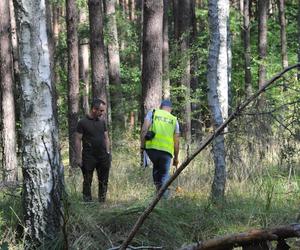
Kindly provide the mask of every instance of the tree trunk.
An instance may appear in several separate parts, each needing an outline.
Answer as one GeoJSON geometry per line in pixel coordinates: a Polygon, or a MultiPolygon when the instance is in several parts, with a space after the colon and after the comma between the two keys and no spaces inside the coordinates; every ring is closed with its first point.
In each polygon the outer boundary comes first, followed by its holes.
{"type": "Polygon", "coordinates": [[[9,0],[2,0],[0,3],[0,73],[0,78],[1,100],[2,126],[2,155],[2,160],[4,171],[4,184],[11,185],[15,185],[18,177],[17,170],[16,140],[15,117],[14,92],[13,69],[12,52],[10,32],[11,33],[9,0]]]}
{"type": "Polygon", "coordinates": [[[151,109],[159,107],[162,95],[162,50],[163,42],[162,38],[163,22],[163,0],[144,0],[144,13],[143,36],[143,53],[142,76],[142,119],[147,112],[151,109]]]}
{"type": "Polygon", "coordinates": [[[180,9],[179,11],[180,6],[179,4],[179,0],[173,0],[173,8],[174,28],[173,27],[174,33],[174,39],[178,41],[179,39],[179,15],[180,9]]]}
{"type": "Polygon", "coordinates": [[[178,24],[179,26],[178,30],[179,34],[179,41],[178,39],[179,44],[182,61],[181,60],[181,65],[183,72],[180,83],[183,88],[184,93],[183,94],[183,100],[180,102],[184,103],[183,109],[181,111],[184,115],[184,135],[188,146],[191,142],[191,98],[190,91],[191,73],[190,75],[191,69],[191,65],[189,52],[190,46],[191,24],[191,5],[190,0],[181,0],[180,3],[180,12],[178,24]]]}
{"type": "MultiPolygon", "coordinates": [[[[85,114],[88,114],[90,109],[89,106],[89,43],[88,39],[82,39],[79,43],[79,76],[81,83],[83,87],[81,98],[82,98],[82,108],[85,114]]],[[[80,23],[84,24],[85,23],[87,22],[87,16],[84,10],[81,9],[79,13],[80,17],[79,16],[80,23]]]]}
{"type": "Polygon", "coordinates": [[[124,128],[125,124],[123,98],[120,73],[120,62],[119,51],[118,36],[116,19],[115,12],[115,0],[105,0],[106,4],[104,5],[106,6],[105,11],[107,19],[107,31],[109,39],[107,47],[108,53],[107,52],[108,58],[108,70],[110,90],[110,97],[112,113],[112,124],[115,129],[124,128]]]}
{"type": "Polygon", "coordinates": [[[23,185],[24,225],[26,229],[25,249],[35,249],[43,245],[49,241],[56,239],[60,233],[62,210],[61,204],[63,187],[63,169],[61,163],[59,150],[57,121],[55,117],[55,101],[53,97],[54,89],[51,79],[51,71],[49,45],[46,29],[46,16],[45,1],[27,0],[19,0],[16,5],[17,20],[19,32],[20,62],[20,70],[22,110],[21,116],[23,164],[23,185]]]}
{"type": "MultiPolygon", "coordinates": [[[[298,24],[298,62],[300,62],[300,0],[298,0],[298,14],[297,18],[298,24]]],[[[297,78],[299,82],[300,80],[300,68],[299,66],[298,71],[297,78]]]]}
{"type": "Polygon", "coordinates": [[[244,56],[245,66],[244,64],[245,70],[245,89],[246,97],[250,96],[253,90],[252,89],[252,85],[251,80],[252,82],[251,69],[251,51],[250,32],[250,6],[249,2],[252,0],[244,0],[244,6],[243,11],[244,9],[243,16],[243,29],[244,37],[243,35],[244,45],[244,49],[245,53],[244,56]]]}
{"type": "Polygon", "coordinates": [[[67,0],[66,5],[67,32],[68,59],[68,115],[69,137],[69,162],[70,166],[74,167],[75,165],[76,158],[75,139],[75,135],[77,127],[79,107],[79,88],[78,49],[77,23],[78,18],[77,15],[77,9],[76,5],[75,0],[67,0]]]}
{"type": "Polygon", "coordinates": [[[88,3],[89,9],[90,31],[90,49],[91,57],[92,79],[92,92],[93,98],[99,98],[107,103],[106,78],[105,57],[104,52],[103,29],[102,1],[100,0],[89,0],[88,3]]]}
{"type": "MultiPolygon", "coordinates": [[[[228,33],[229,1],[211,0],[209,2],[209,17],[210,39],[211,43],[209,47],[208,68],[207,78],[209,87],[208,96],[208,101],[212,116],[213,125],[216,129],[227,118],[228,114],[228,56],[227,51],[228,33]]],[[[215,167],[215,173],[212,188],[212,198],[217,201],[219,199],[224,197],[226,178],[225,148],[224,141],[224,135],[218,135],[213,142],[213,151],[215,167]]]]}
{"type": "Polygon", "coordinates": [[[169,0],[164,0],[163,2],[164,6],[163,21],[163,64],[163,88],[162,86],[163,92],[163,98],[166,99],[170,99],[170,88],[169,69],[169,44],[168,25],[168,16],[169,4],[169,0]]]}
{"type": "MultiPolygon", "coordinates": [[[[191,121],[191,130],[192,138],[193,142],[200,143],[202,139],[202,124],[201,113],[200,100],[197,100],[197,91],[199,88],[199,78],[198,74],[199,60],[198,56],[200,54],[194,51],[192,52],[191,63],[191,87],[192,95],[191,110],[192,114],[191,121]]],[[[195,0],[191,0],[191,12],[192,14],[191,18],[192,36],[192,41],[196,41],[197,37],[199,33],[197,25],[197,22],[195,14],[195,0]]],[[[199,23],[200,26],[202,21],[202,19],[199,23]]]]}
{"type": "Polygon", "coordinates": [[[282,64],[283,68],[284,68],[288,67],[288,63],[287,48],[286,28],[285,9],[285,0],[277,0],[278,4],[279,14],[280,30],[281,34],[281,48],[282,64]]]}
{"type": "Polygon", "coordinates": [[[268,5],[269,0],[258,0],[258,30],[259,34],[258,39],[258,50],[260,65],[259,63],[258,80],[258,84],[259,88],[263,85],[266,79],[266,65],[265,67],[267,52],[267,22],[268,14],[267,14],[269,3],[268,5]]]}

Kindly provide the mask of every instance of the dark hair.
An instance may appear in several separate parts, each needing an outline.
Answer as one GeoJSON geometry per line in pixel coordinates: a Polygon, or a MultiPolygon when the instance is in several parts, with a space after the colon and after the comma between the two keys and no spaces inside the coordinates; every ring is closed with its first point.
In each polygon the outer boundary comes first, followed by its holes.
{"type": "Polygon", "coordinates": [[[102,105],[106,105],[106,103],[102,100],[98,98],[97,98],[93,100],[91,104],[91,108],[98,107],[102,104],[102,105]]]}

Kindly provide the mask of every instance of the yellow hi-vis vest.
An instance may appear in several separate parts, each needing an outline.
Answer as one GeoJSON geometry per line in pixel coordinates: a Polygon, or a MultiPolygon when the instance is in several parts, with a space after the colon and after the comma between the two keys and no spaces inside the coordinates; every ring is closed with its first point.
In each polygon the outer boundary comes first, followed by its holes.
{"type": "Polygon", "coordinates": [[[170,153],[173,157],[174,155],[174,135],[176,126],[177,118],[168,112],[164,110],[158,109],[159,110],[155,110],[152,123],[150,130],[155,132],[155,137],[151,140],[146,140],[146,144],[145,145],[146,149],[154,149],[164,151],[170,153]]]}

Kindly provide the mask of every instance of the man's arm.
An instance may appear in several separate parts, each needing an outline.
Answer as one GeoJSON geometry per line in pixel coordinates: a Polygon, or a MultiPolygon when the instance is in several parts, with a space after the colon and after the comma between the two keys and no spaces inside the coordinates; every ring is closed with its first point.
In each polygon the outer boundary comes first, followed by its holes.
{"type": "Polygon", "coordinates": [[[109,153],[110,153],[110,142],[109,138],[108,131],[105,131],[104,133],[104,137],[106,148],[106,152],[109,153]]]}
{"type": "Polygon", "coordinates": [[[80,166],[82,166],[82,138],[83,134],[76,132],[75,135],[75,142],[76,158],[76,164],[80,166]]]}
{"type": "Polygon", "coordinates": [[[141,149],[144,149],[145,147],[145,138],[146,134],[149,129],[151,125],[151,121],[150,121],[147,119],[145,119],[142,127],[140,139],[141,144],[140,145],[141,149]]]}
{"type": "Polygon", "coordinates": [[[180,135],[179,133],[175,133],[173,139],[174,137],[174,154],[173,165],[176,166],[177,166],[179,161],[178,162],[179,148],[179,139],[180,135]]]}

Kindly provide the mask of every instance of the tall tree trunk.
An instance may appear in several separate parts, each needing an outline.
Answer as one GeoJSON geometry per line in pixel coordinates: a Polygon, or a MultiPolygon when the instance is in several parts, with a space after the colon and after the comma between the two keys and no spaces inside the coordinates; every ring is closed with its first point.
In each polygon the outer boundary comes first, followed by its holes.
{"type": "Polygon", "coordinates": [[[259,34],[258,39],[258,50],[260,65],[259,63],[258,80],[258,84],[259,88],[262,87],[266,79],[266,65],[265,67],[267,52],[267,24],[268,12],[267,14],[269,4],[269,0],[258,0],[258,30],[259,34]]]}
{"type": "Polygon", "coordinates": [[[281,33],[281,48],[282,64],[283,68],[284,68],[288,67],[288,63],[287,48],[286,28],[285,9],[285,0],[277,0],[279,12],[280,31],[281,33]]]}
{"type": "Polygon", "coordinates": [[[26,249],[35,249],[41,246],[47,242],[56,239],[60,233],[61,221],[61,205],[63,186],[63,170],[59,150],[57,121],[55,117],[55,99],[53,98],[54,88],[51,79],[51,68],[50,61],[49,42],[47,37],[45,0],[19,0],[16,4],[17,21],[19,30],[20,64],[20,70],[22,110],[21,116],[23,164],[23,187],[24,223],[26,230],[26,249]]]}
{"type": "Polygon", "coordinates": [[[60,8],[57,3],[53,3],[52,6],[52,26],[53,34],[54,46],[57,46],[58,38],[59,38],[60,26],[60,21],[59,23],[60,15],[60,8]]]}
{"type": "Polygon", "coordinates": [[[13,68],[12,53],[11,41],[10,32],[11,32],[9,0],[2,0],[0,3],[0,80],[1,100],[2,126],[2,154],[2,161],[4,169],[4,183],[8,185],[12,185],[16,183],[17,179],[17,165],[16,142],[15,116],[14,93],[13,68]]]}
{"type": "Polygon", "coordinates": [[[105,9],[107,20],[107,32],[109,37],[109,41],[107,46],[108,54],[107,52],[108,58],[108,70],[110,90],[110,97],[112,113],[112,124],[114,127],[116,129],[125,127],[125,124],[123,98],[122,90],[120,72],[120,65],[119,48],[117,26],[115,12],[115,0],[105,0],[106,4],[105,3],[106,8],[105,9]]]}
{"type": "Polygon", "coordinates": [[[76,159],[75,136],[77,125],[78,120],[79,104],[79,74],[78,51],[77,23],[78,18],[77,15],[77,9],[76,5],[75,0],[67,0],[66,5],[67,32],[68,59],[68,115],[69,137],[69,162],[70,166],[74,167],[76,159]]]}
{"type": "Polygon", "coordinates": [[[163,21],[163,64],[162,68],[163,66],[163,98],[165,99],[169,99],[170,97],[170,88],[169,69],[169,43],[168,20],[169,0],[164,0],[163,2],[164,6],[163,21]]]}
{"type": "Polygon", "coordinates": [[[251,95],[252,91],[252,85],[251,80],[252,82],[251,69],[251,51],[250,32],[250,6],[249,2],[252,0],[244,0],[244,6],[243,11],[244,9],[243,16],[243,28],[244,52],[244,56],[245,66],[244,64],[245,72],[245,92],[247,97],[251,95]]]}
{"type": "MultiPolygon", "coordinates": [[[[199,65],[198,56],[199,54],[193,51],[191,59],[191,87],[193,99],[196,101],[191,102],[191,109],[192,113],[191,124],[191,130],[193,141],[197,143],[201,141],[202,133],[201,114],[200,101],[195,98],[198,88],[199,90],[198,69],[199,65]]],[[[192,37],[191,41],[196,41],[199,32],[197,29],[197,22],[195,14],[196,9],[195,0],[191,0],[191,17],[192,37]]],[[[201,20],[198,25],[202,25],[204,24],[200,24],[201,20]]]]}
{"type": "Polygon", "coordinates": [[[103,31],[103,26],[102,1],[100,0],[88,0],[89,11],[90,31],[90,49],[91,57],[92,79],[92,92],[93,98],[99,98],[107,103],[106,79],[105,56],[104,52],[103,31]]]}
{"type": "MultiPolygon", "coordinates": [[[[300,62],[300,0],[298,0],[298,14],[297,18],[298,24],[298,62],[300,62]]],[[[298,71],[297,78],[299,82],[300,80],[300,68],[299,66],[298,71]]]]}
{"type": "MultiPolygon", "coordinates": [[[[83,87],[82,94],[81,99],[82,97],[82,108],[85,114],[88,114],[90,109],[89,106],[89,43],[88,39],[82,39],[79,43],[79,77],[83,87]]],[[[87,16],[84,10],[81,9],[79,13],[80,17],[79,18],[81,24],[83,24],[87,22],[87,16]]]]}
{"type": "Polygon", "coordinates": [[[191,0],[181,0],[180,3],[180,12],[179,21],[178,26],[179,24],[179,41],[178,39],[180,50],[182,60],[181,65],[183,68],[183,73],[181,79],[181,84],[184,90],[182,103],[185,104],[182,111],[184,115],[184,134],[187,144],[190,145],[191,141],[191,101],[190,88],[191,76],[190,71],[191,73],[190,51],[190,45],[191,25],[191,0]]]}
{"type": "MultiPolygon", "coordinates": [[[[229,0],[222,1],[220,0],[209,0],[209,17],[210,39],[211,43],[209,47],[208,66],[208,70],[207,77],[209,90],[208,93],[208,101],[212,116],[214,129],[221,125],[228,115],[228,56],[227,52],[228,32],[229,6],[229,0]]],[[[224,144],[224,135],[219,135],[214,139],[213,146],[213,151],[215,167],[215,173],[212,188],[212,197],[214,201],[224,198],[226,179],[225,145],[224,144]]]]}
{"type": "Polygon", "coordinates": [[[179,9],[180,7],[179,0],[173,0],[173,14],[174,22],[173,20],[174,25],[174,29],[173,27],[174,33],[174,37],[178,42],[179,38],[179,17],[180,9],[179,9]]]}
{"type": "Polygon", "coordinates": [[[142,76],[142,119],[147,112],[151,109],[158,107],[160,103],[162,95],[162,50],[163,42],[162,38],[163,22],[163,0],[144,0],[144,13],[143,36],[143,53],[142,76]]]}

